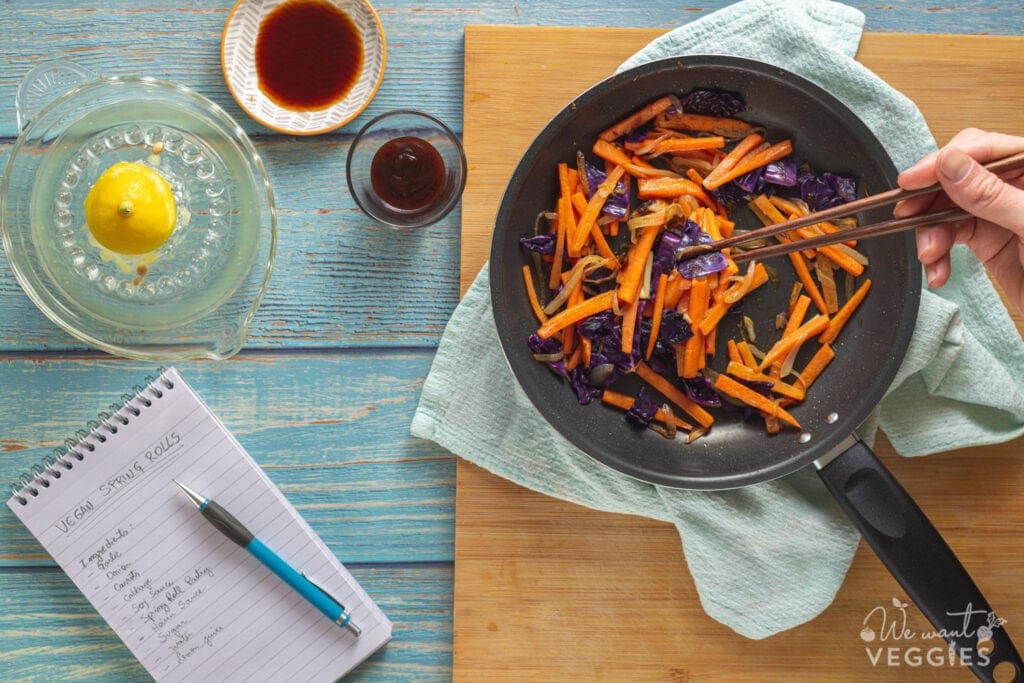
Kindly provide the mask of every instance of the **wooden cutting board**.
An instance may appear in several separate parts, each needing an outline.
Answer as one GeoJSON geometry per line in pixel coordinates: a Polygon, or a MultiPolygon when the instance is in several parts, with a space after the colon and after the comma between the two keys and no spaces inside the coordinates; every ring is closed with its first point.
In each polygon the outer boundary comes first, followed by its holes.
{"type": "MultiPolygon", "coordinates": [[[[834,603],[818,619],[763,641],[748,641],[705,615],[686,567],[674,527],[642,518],[598,512],[534,493],[460,460],[457,475],[454,631],[454,679],[459,680],[835,680],[951,681],[972,679],[966,669],[901,658],[898,666],[871,663],[859,634],[869,610],[906,595],[863,542],[834,603]]],[[[547,121],[574,96],[611,73],[628,56],[661,33],[646,29],[467,26],[465,34],[464,137],[470,170],[462,208],[462,283],[464,292],[487,258],[493,221],[505,184],[524,150],[547,121]]],[[[877,451],[934,522],[1000,614],[1020,648],[1024,647],[1024,495],[1024,440],[916,459],[900,458],[882,438],[877,451]]],[[[1024,61],[1008,56],[1024,54],[1024,37],[866,34],[857,58],[919,105],[940,144],[967,125],[1024,135],[1024,113],[1018,97],[1024,90],[1024,61]],[[993,69],[993,54],[1004,56],[993,69]]],[[[931,630],[921,613],[909,608],[909,628],[919,632],[931,630]]]]}

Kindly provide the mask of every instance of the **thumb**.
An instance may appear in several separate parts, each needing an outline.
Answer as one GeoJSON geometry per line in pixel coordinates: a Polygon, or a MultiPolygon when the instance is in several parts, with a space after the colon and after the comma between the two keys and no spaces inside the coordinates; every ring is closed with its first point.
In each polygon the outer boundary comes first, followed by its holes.
{"type": "Polygon", "coordinates": [[[940,152],[937,161],[937,176],[946,193],[953,202],[980,218],[1004,227],[1019,235],[1024,235],[1024,191],[1009,184],[985,169],[965,152],[956,148],[948,148],[940,152]]]}

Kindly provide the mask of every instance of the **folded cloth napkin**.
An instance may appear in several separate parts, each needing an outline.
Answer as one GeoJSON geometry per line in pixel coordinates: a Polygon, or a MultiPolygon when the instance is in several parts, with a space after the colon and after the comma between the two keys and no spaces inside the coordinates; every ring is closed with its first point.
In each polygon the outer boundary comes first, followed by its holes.
{"type": "MultiPolygon", "coordinates": [[[[431,440],[498,475],[545,494],[603,510],[641,515],[675,524],[680,535],[687,563],[706,613],[744,636],[762,638],[812,619],[831,603],[850,565],[859,536],[810,467],[778,480],[729,491],[699,492],[650,485],[631,479],[590,459],[555,432],[526,399],[504,361],[494,325],[485,266],[454,313],[443,336],[412,424],[412,434],[431,440]]],[[[966,249],[956,247],[951,282],[939,291],[924,291],[917,326],[903,366],[879,408],[859,432],[870,440],[879,426],[900,454],[915,455],[1006,440],[1024,432],[1024,346],[982,267],[966,249]]],[[[904,169],[936,146],[916,106],[853,59],[863,28],[864,15],[851,7],[823,0],[743,0],[670,32],[628,59],[622,69],[665,56],[705,53],[731,54],[775,64],[819,83],[857,113],[885,145],[898,168],[904,169]]]]}

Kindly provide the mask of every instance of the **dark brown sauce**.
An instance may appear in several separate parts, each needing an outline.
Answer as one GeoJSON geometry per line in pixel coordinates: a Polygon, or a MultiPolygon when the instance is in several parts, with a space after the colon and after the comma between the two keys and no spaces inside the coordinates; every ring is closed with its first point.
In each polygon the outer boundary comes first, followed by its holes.
{"type": "Polygon", "coordinates": [[[323,0],[287,0],[267,15],[261,23],[256,41],[255,62],[260,89],[273,101],[283,107],[295,110],[322,109],[340,101],[357,82],[362,66],[362,41],[359,31],[349,16],[332,4],[323,0]]]}
{"type": "Polygon", "coordinates": [[[428,208],[438,199],[444,185],[445,167],[442,157],[430,143],[418,137],[404,136],[385,143],[375,154],[371,164],[371,182],[374,191],[381,200],[397,209],[405,211],[416,211],[428,208]]]}

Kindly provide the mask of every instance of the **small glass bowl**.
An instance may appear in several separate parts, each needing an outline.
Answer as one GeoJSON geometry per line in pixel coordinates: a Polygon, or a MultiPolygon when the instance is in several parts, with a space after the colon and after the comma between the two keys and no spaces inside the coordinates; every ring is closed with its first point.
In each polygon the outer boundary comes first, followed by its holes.
{"type": "Polygon", "coordinates": [[[431,115],[416,110],[395,110],[381,115],[368,122],[354,138],[348,153],[346,169],[350,191],[357,204],[366,215],[380,222],[396,228],[415,228],[427,226],[445,217],[459,201],[466,183],[467,163],[462,145],[455,133],[445,124],[431,115]],[[436,150],[444,164],[444,175],[441,187],[433,200],[421,208],[403,209],[387,202],[378,195],[373,186],[371,169],[375,155],[388,142],[406,136],[415,137],[427,142],[436,150]]]}

